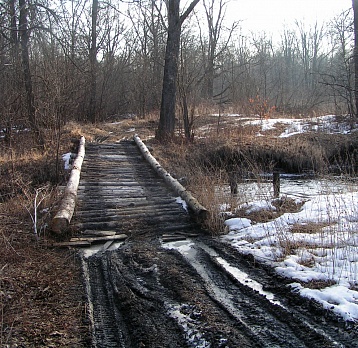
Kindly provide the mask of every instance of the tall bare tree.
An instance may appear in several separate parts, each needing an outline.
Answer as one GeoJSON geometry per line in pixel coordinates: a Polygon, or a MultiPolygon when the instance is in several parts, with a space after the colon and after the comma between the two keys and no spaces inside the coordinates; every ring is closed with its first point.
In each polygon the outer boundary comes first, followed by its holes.
{"type": "Polygon", "coordinates": [[[219,56],[223,54],[231,40],[232,34],[237,27],[238,23],[234,22],[228,32],[225,40],[219,50],[219,45],[224,29],[223,21],[225,20],[226,11],[227,5],[229,1],[225,0],[204,0],[204,5],[208,28],[208,41],[207,45],[202,44],[204,52],[205,57],[205,74],[204,78],[205,82],[204,90],[204,94],[208,99],[212,99],[214,95],[214,82],[218,68],[216,62],[219,56]]]}
{"type": "Polygon", "coordinates": [[[165,140],[174,136],[175,122],[176,85],[178,70],[178,65],[180,46],[181,28],[184,21],[189,15],[200,0],[195,0],[191,2],[189,6],[181,16],[180,13],[180,0],[168,0],[167,4],[168,14],[168,33],[166,47],[164,71],[163,81],[162,96],[159,125],[156,136],[160,140],[165,140]]]}
{"type": "Polygon", "coordinates": [[[356,105],[355,111],[355,115],[358,116],[358,0],[352,0],[354,17],[354,57],[355,77],[355,107],[356,105]]]}
{"type": "Polygon", "coordinates": [[[30,68],[29,45],[29,40],[28,17],[28,5],[25,0],[19,0],[20,15],[19,18],[19,27],[21,50],[22,62],[23,76],[26,94],[26,102],[29,122],[35,135],[35,139],[40,146],[44,146],[44,140],[43,135],[38,124],[36,116],[35,99],[33,91],[33,86],[31,72],[30,68]]]}
{"type": "Polygon", "coordinates": [[[142,2],[130,7],[128,14],[132,23],[132,29],[133,55],[132,66],[136,68],[133,69],[136,73],[132,80],[135,84],[134,88],[133,97],[136,99],[134,109],[138,113],[140,117],[144,118],[148,112],[159,109],[161,100],[162,66],[164,54],[166,28],[164,24],[162,12],[165,3],[152,0],[147,2],[142,2]]]}
{"type": "Polygon", "coordinates": [[[88,118],[92,123],[96,123],[96,109],[97,87],[97,29],[98,7],[98,0],[93,0],[92,5],[92,15],[91,38],[91,42],[89,55],[90,65],[90,99],[89,103],[88,118]]]}

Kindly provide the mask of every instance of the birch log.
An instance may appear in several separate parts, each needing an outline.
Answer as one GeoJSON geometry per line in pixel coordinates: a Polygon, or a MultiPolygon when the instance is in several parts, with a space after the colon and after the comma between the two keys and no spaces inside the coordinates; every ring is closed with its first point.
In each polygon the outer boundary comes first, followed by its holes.
{"type": "Polygon", "coordinates": [[[206,218],[208,213],[207,209],[198,202],[192,195],[192,194],[167,172],[151,154],[147,147],[142,141],[138,135],[134,135],[134,140],[138,147],[145,158],[149,163],[153,169],[157,172],[159,176],[163,178],[168,185],[186,202],[188,206],[199,218],[204,219],[206,218]]]}
{"type": "Polygon", "coordinates": [[[82,136],[80,140],[79,148],[77,156],[73,164],[69,180],[65,189],[64,194],[59,209],[52,222],[52,230],[57,233],[60,233],[67,230],[73,215],[75,207],[79,183],[81,170],[82,165],[85,154],[85,138],[82,136]]]}

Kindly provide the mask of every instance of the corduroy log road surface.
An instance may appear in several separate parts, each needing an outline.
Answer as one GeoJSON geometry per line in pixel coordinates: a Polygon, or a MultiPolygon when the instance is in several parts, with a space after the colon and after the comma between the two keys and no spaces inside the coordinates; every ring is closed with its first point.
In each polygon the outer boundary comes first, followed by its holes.
{"type": "Polygon", "coordinates": [[[77,208],[73,224],[81,234],[127,234],[126,238],[117,249],[115,242],[104,242],[98,246],[99,251],[89,256],[88,252],[81,252],[85,288],[87,297],[88,319],[92,327],[92,347],[261,347],[358,347],[357,328],[341,323],[313,302],[299,298],[286,287],[284,279],[278,277],[269,269],[255,263],[251,258],[241,255],[215,238],[210,237],[183,208],[176,200],[176,196],[149,166],[133,142],[123,141],[115,144],[95,143],[86,145],[86,154],[82,169],[77,208]],[[182,241],[162,242],[172,238],[182,241]]]}

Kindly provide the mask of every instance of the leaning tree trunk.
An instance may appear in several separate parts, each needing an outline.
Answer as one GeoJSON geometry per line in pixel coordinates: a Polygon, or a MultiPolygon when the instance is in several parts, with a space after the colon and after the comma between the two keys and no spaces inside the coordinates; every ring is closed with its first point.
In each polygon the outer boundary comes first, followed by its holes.
{"type": "Polygon", "coordinates": [[[36,114],[35,102],[30,66],[29,51],[28,47],[29,41],[29,33],[27,25],[27,5],[25,0],[19,0],[20,13],[19,20],[19,27],[21,50],[22,63],[23,71],[23,75],[25,87],[26,95],[26,102],[29,122],[34,133],[36,142],[41,146],[45,145],[43,135],[38,125],[36,114]]]}

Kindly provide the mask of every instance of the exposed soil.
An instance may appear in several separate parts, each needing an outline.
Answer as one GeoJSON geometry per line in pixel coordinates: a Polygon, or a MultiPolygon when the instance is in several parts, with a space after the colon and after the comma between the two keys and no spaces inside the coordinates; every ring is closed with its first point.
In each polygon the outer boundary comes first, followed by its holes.
{"type": "Polygon", "coordinates": [[[19,246],[12,240],[6,239],[5,234],[2,235],[6,249],[1,251],[0,286],[1,336],[0,347],[85,347],[89,341],[88,326],[85,322],[85,304],[81,282],[80,269],[75,261],[75,251],[49,250],[38,245],[27,235],[28,240],[17,237],[16,229],[12,236],[26,245],[19,246]]]}

